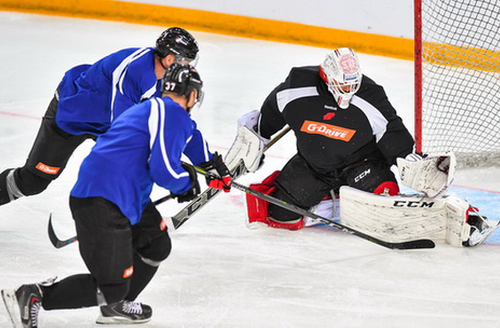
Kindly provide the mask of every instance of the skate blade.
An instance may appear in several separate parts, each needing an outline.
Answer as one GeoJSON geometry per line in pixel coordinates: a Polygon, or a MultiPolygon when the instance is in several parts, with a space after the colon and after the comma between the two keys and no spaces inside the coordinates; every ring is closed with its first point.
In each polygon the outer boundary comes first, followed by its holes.
{"type": "Polygon", "coordinates": [[[96,319],[96,324],[107,325],[125,325],[140,324],[149,322],[152,318],[138,319],[133,319],[122,317],[114,316],[116,317],[105,317],[101,315],[96,319]]]}
{"type": "Polygon", "coordinates": [[[15,294],[15,290],[1,290],[1,292],[2,298],[10,318],[14,328],[23,328],[22,324],[20,320],[21,316],[16,295],[15,294]]]}

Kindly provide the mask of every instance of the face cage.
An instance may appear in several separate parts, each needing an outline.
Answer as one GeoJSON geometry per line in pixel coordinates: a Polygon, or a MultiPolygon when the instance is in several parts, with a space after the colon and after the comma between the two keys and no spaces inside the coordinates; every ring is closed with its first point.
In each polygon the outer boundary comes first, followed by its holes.
{"type": "Polygon", "coordinates": [[[329,90],[333,93],[342,96],[351,96],[355,94],[359,89],[361,82],[357,79],[356,78],[356,82],[351,82],[341,83],[333,79],[332,78],[328,84],[328,86],[329,90]]]}

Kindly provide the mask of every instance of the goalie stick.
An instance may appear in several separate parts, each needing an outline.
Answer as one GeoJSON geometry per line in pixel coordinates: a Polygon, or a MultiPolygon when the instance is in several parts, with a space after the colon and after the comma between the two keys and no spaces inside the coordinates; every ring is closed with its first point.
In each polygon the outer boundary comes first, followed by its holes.
{"type": "MultiPolygon", "coordinates": [[[[209,188],[199,195],[185,207],[180,211],[176,214],[171,217],[166,218],[168,227],[176,230],[188,220],[199,210],[215,197],[215,196],[219,194],[221,190],[217,189],[209,188]]],[[[267,150],[292,129],[288,126],[287,126],[279,132],[264,148],[264,152],[267,150]]],[[[233,180],[246,173],[246,169],[243,161],[240,161],[232,171],[231,175],[233,180]]]]}
{"type": "MultiPolygon", "coordinates": [[[[340,230],[357,236],[374,243],[391,249],[420,249],[435,248],[435,243],[429,239],[421,239],[402,242],[388,242],[366,234],[354,229],[306,210],[271,196],[252,189],[246,186],[237,183],[233,181],[232,183],[232,187],[256,197],[260,198],[268,202],[302,215],[305,217],[310,217],[340,230]]],[[[212,174],[196,166],[194,166],[197,172],[203,175],[208,176],[212,174]]]]}
{"type": "MultiPolygon", "coordinates": [[[[48,228],[48,232],[49,238],[52,244],[55,248],[61,248],[68,245],[78,241],[77,236],[73,236],[73,237],[63,240],[59,239],[56,234],[53,227],[52,222],[52,213],[50,213],[49,217],[48,228]]],[[[154,205],[158,205],[174,197],[170,194],[169,194],[153,202],[154,205]]]]}

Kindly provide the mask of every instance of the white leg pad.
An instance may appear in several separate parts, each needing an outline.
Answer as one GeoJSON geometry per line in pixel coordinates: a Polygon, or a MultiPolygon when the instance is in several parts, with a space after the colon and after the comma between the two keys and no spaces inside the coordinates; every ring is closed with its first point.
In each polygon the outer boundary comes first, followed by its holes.
{"type": "Polygon", "coordinates": [[[396,196],[378,195],[345,186],[340,188],[340,219],[342,223],[357,230],[386,241],[393,242],[401,242],[423,238],[438,241],[443,241],[455,247],[462,247],[464,241],[468,240],[471,229],[467,221],[470,204],[464,200],[454,196],[433,199],[419,196],[401,195],[396,196]]]}
{"type": "Polygon", "coordinates": [[[340,190],[340,219],[343,224],[370,235],[389,242],[402,242],[416,239],[425,238],[444,241],[446,236],[446,202],[442,199],[432,199],[421,197],[401,195],[397,196],[379,195],[358,190],[344,185],[340,190]]]}
{"type": "Polygon", "coordinates": [[[447,222],[446,235],[446,242],[451,245],[457,247],[462,247],[462,243],[468,239],[470,234],[470,226],[466,222],[468,215],[468,211],[470,207],[470,204],[464,200],[454,196],[450,196],[446,198],[446,203],[448,218],[447,222]]]}

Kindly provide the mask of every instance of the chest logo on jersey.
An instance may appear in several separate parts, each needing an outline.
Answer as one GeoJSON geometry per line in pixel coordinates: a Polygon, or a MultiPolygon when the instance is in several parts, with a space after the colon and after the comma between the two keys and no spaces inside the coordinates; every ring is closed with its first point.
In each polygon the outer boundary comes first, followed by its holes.
{"type": "Polygon", "coordinates": [[[340,140],[347,142],[353,137],[356,132],[357,131],[353,130],[333,125],[317,122],[305,120],[301,128],[301,131],[306,133],[313,134],[317,134],[322,135],[329,138],[340,140]]]}
{"type": "Polygon", "coordinates": [[[334,118],[335,117],[335,113],[331,112],[328,113],[323,116],[323,120],[330,120],[334,118]]]}

